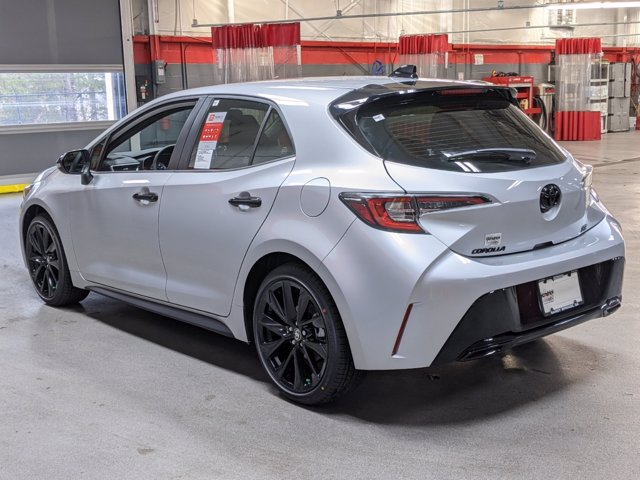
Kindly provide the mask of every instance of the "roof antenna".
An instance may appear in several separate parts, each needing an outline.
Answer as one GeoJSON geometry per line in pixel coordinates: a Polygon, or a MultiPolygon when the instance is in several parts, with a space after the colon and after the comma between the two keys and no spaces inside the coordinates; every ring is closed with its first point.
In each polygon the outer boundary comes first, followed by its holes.
{"type": "Polygon", "coordinates": [[[406,78],[417,79],[418,77],[417,73],[417,69],[415,65],[407,64],[408,65],[403,65],[393,71],[389,77],[394,78],[406,78]]]}

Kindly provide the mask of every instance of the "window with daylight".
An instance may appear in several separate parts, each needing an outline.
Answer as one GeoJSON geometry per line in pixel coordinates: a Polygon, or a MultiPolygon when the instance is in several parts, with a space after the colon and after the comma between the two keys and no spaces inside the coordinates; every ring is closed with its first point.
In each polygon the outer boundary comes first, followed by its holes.
{"type": "Polygon", "coordinates": [[[126,105],[124,85],[124,76],[122,72],[0,72],[0,126],[31,125],[118,120],[126,114],[126,105]]]}

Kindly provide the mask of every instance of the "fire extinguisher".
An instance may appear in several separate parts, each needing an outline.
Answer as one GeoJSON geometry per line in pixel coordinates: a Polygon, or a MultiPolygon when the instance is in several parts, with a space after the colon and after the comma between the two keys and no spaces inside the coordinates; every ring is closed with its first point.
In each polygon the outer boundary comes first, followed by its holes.
{"type": "Polygon", "coordinates": [[[147,100],[147,96],[149,95],[148,89],[149,85],[148,86],[148,81],[144,80],[146,81],[144,83],[140,85],[139,89],[140,93],[140,97],[143,102],[147,100]]]}

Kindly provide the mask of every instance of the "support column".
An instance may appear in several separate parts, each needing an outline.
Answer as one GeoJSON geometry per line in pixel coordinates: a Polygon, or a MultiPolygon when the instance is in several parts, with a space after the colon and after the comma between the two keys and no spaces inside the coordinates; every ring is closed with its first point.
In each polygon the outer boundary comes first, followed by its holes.
{"type": "Polygon", "coordinates": [[[135,67],[133,51],[133,24],[131,0],[119,0],[120,10],[121,28],[122,40],[123,60],[124,78],[127,108],[127,114],[137,108],[136,86],[135,79],[135,67]]]}

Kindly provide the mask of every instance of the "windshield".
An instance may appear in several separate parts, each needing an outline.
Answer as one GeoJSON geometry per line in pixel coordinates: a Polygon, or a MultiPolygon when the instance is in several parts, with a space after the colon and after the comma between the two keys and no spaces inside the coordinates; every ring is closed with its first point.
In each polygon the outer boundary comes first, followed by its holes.
{"type": "Polygon", "coordinates": [[[562,163],[565,159],[561,151],[544,133],[504,96],[491,91],[484,93],[460,93],[454,90],[417,93],[413,95],[393,95],[366,103],[358,109],[352,125],[358,130],[354,136],[385,160],[425,167],[472,173],[508,171],[562,163]]]}

